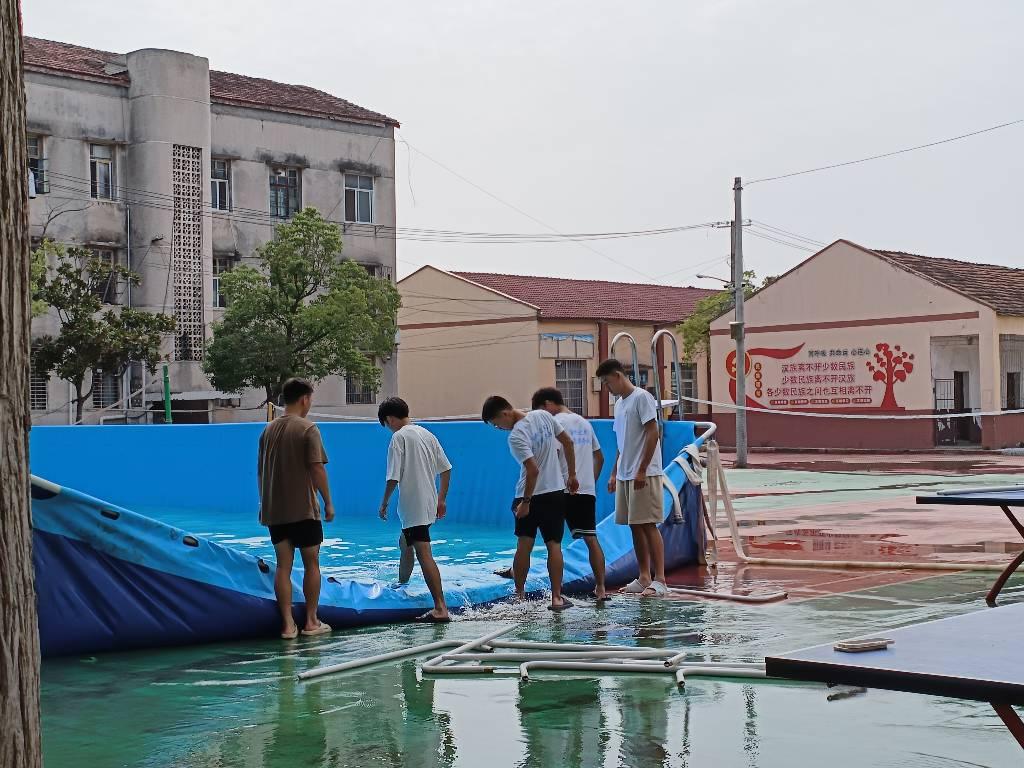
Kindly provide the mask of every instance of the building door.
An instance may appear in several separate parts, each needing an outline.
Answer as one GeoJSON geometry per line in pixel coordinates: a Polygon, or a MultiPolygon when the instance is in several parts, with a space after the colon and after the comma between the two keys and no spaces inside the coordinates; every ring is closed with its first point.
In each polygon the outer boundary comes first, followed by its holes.
{"type": "MultiPolygon", "coordinates": [[[[954,412],[954,381],[950,379],[937,379],[933,381],[934,395],[934,409],[936,414],[949,414],[954,412]]],[[[956,441],[956,419],[951,418],[935,419],[935,445],[953,445],[956,441]]]]}
{"type": "Polygon", "coordinates": [[[556,386],[562,393],[565,405],[574,412],[582,416],[587,417],[586,368],[586,360],[555,360],[556,386]]]}
{"type": "MultiPolygon", "coordinates": [[[[969,412],[968,404],[969,396],[969,371],[953,371],[953,404],[954,412],[959,414],[969,412]]],[[[957,418],[955,422],[956,430],[956,437],[957,441],[971,442],[973,422],[967,418],[957,418]]]]}

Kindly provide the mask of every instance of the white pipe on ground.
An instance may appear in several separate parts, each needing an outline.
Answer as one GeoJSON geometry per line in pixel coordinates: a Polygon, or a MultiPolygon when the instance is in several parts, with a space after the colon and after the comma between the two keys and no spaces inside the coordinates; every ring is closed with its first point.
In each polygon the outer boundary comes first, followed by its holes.
{"type": "Polygon", "coordinates": [[[520,666],[520,676],[522,680],[529,680],[529,670],[542,669],[572,671],[600,671],[624,673],[645,673],[658,672],[663,673],[673,671],[662,664],[646,664],[640,663],[630,664],[611,661],[599,662],[546,661],[527,661],[520,666]]]}
{"type": "Polygon", "coordinates": [[[443,658],[449,661],[501,661],[524,662],[538,660],[577,660],[600,659],[663,659],[674,651],[670,650],[663,651],[638,649],[619,651],[593,651],[589,652],[579,651],[556,652],[552,651],[526,651],[515,653],[503,653],[499,652],[485,653],[444,653],[443,658]]]}
{"type": "MultiPolygon", "coordinates": [[[[467,668],[456,666],[447,666],[444,657],[444,653],[425,662],[421,666],[421,672],[427,674],[444,673],[467,673],[467,668]]],[[[472,651],[479,648],[495,638],[516,628],[519,625],[507,625],[501,628],[476,639],[459,645],[452,653],[460,653],[472,651]]],[[[486,673],[495,671],[493,667],[474,667],[468,667],[470,673],[486,673]]]]}
{"type": "Polygon", "coordinates": [[[730,529],[730,534],[737,557],[745,564],[795,568],[811,568],[895,570],[952,571],[1002,572],[1006,566],[993,564],[907,561],[870,561],[814,560],[751,557],[746,554],[738,526],[725,472],[717,452],[709,450],[709,460],[708,472],[717,471],[722,499],[730,529]]]}
{"type": "Polygon", "coordinates": [[[495,640],[487,644],[496,649],[550,650],[557,651],[581,651],[585,652],[600,651],[647,650],[623,645],[607,645],[526,641],[515,641],[495,640]]]}
{"type": "Polygon", "coordinates": [[[666,667],[691,666],[710,667],[764,669],[766,666],[765,662],[718,662],[702,660],[693,660],[687,661],[685,657],[693,655],[694,651],[687,651],[671,657],[664,662],[666,667]]]}
{"type": "Polygon", "coordinates": [[[357,669],[388,661],[430,653],[438,650],[459,646],[464,641],[456,640],[443,640],[435,642],[401,649],[395,651],[336,664],[316,668],[299,673],[296,679],[303,680],[308,680],[339,672],[357,669]]]}
{"type": "Polygon", "coordinates": [[[788,593],[784,591],[760,594],[745,595],[732,593],[719,593],[703,590],[673,587],[668,587],[669,592],[674,593],[721,600],[728,600],[742,603],[759,604],[781,600],[788,598],[788,593]]]}
{"type": "Polygon", "coordinates": [[[676,680],[679,687],[684,687],[686,676],[702,676],[726,678],[753,679],[766,679],[767,675],[764,669],[753,669],[740,667],[734,668],[702,665],[698,666],[684,666],[676,671],[676,680]]]}

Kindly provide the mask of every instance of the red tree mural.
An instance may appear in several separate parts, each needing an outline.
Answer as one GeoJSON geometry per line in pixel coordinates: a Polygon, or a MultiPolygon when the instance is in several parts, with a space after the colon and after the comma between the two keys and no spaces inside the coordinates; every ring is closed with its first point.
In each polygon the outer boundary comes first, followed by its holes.
{"type": "Polygon", "coordinates": [[[884,382],[886,387],[880,409],[898,409],[898,404],[896,400],[894,386],[896,381],[905,382],[914,369],[914,355],[901,350],[900,344],[892,347],[887,343],[877,343],[874,358],[875,362],[867,361],[866,365],[872,375],[874,381],[884,382]]]}

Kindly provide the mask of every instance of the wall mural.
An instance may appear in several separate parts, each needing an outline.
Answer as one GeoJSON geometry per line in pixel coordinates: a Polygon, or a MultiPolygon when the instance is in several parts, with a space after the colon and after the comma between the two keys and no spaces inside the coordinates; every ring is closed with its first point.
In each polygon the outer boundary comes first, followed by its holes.
{"type": "MultiPolygon", "coordinates": [[[[789,348],[753,348],[746,353],[745,368],[747,379],[746,406],[752,408],[823,410],[839,409],[848,410],[893,411],[905,410],[897,401],[897,384],[905,382],[914,370],[914,354],[904,351],[901,346],[878,341],[873,347],[810,348],[805,344],[789,348]]],[[[729,390],[732,401],[736,403],[736,351],[731,351],[726,358],[725,365],[729,378],[729,390]]]]}

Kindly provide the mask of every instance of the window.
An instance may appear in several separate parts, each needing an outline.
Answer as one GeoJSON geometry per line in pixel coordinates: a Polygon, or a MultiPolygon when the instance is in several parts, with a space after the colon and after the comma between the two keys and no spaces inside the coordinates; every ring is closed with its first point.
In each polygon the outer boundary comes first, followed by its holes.
{"type": "MultiPolygon", "coordinates": [[[[119,291],[117,275],[111,272],[101,279],[99,275],[93,276],[91,280],[93,293],[105,304],[116,304],[119,291]]],[[[106,248],[90,248],[89,250],[95,260],[111,267],[115,266],[117,262],[115,250],[106,248]]]]}
{"type": "Polygon", "coordinates": [[[360,265],[372,276],[384,280],[391,281],[393,276],[392,266],[374,263],[364,263],[360,265]]]}
{"type": "Polygon", "coordinates": [[[346,222],[367,223],[373,223],[373,177],[369,176],[345,173],[345,218],[346,222]]]}
{"type": "Polygon", "coordinates": [[[30,406],[32,411],[45,411],[48,407],[48,378],[38,372],[36,368],[35,356],[34,351],[30,360],[31,367],[30,372],[30,406]]]}
{"type": "MultiPolygon", "coordinates": [[[[682,396],[688,398],[698,398],[697,373],[697,367],[695,363],[689,362],[681,363],[682,373],[682,396]]],[[[684,400],[684,413],[692,415],[696,413],[696,404],[690,400],[684,400]]]]}
{"type": "Polygon", "coordinates": [[[271,169],[269,181],[270,195],[270,214],[275,217],[287,219],[294,215],[299,209],[299,169],[291,168],[276,167],[271,169]]]}
{"type": "Polygon", "coordinates": [[[49,181],[46,174],[46,163],[43,153],[43,138],[39,136],[28,135],[27,143],[28,167],[34,183],[34,191],[36,195],[48,193],[49,189],[49,181]]]}
{"type": "Polygon", "coordinates": [[[360,381],[349,374],[346,374],[346,404],[353,405],[371,405],[375,403],[376,397],[376,392],[371,386],[362,384],[360,381]]]}
{"type": "Polygon", "coordinates": [[[584,360],[555,360],[555,386],[562,392],[565,404],[569,409],[582,416],[586,416],[587,412],[586,406],[587,402],[585,386],[587,381],[586,372],[586,364],[584,360]]]}
{"type": "Polygon", "coordinates": [[[1021,372],[1006,372],[1006,410],[1016,410],[1021,408],[1021,372]]]}
{"type": "Polygon", "coordinates": [[[212,300],[214,308],[226,308],[228,304],[227,296],[220,291],[220,275],[230,271],[233,265],[233,259],[230,257],[219,257],[215,256],[213,259],[212,278],[212,300]]]}
{"type": "Polygon", "coordinates": [[[99,199],[114,199],[114,179],[113,156],[114,150],[112,146],[100,144],[90,144],[91,197],[99,199]]]}
{"type": "Polygon", "coordinates": [[[94,370],[92,384],[92,407],[97,408],[105,408],[115,405],[120,399],[120,392],[121,386],[120,378],[112,373],[94,370]]]}
{"type": "Polygon", "coordinates": [[[226,160],[212,159],[211,164],[211,208],[218,210],[230,210],[230,186],[229,179],[230,163],[226,160]]]}

